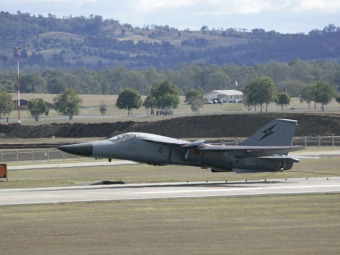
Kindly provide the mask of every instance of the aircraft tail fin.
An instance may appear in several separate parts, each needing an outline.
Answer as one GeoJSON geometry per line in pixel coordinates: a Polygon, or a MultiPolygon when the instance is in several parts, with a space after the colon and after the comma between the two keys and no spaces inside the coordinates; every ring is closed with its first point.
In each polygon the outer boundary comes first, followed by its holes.
{"type": "Polygon", "coordinates": [[[243,146],[292,146],[292,140],[295,129],[297,125],[297,121],[289,119],[274,119],[241,143],[238,145],[243,146]]]}

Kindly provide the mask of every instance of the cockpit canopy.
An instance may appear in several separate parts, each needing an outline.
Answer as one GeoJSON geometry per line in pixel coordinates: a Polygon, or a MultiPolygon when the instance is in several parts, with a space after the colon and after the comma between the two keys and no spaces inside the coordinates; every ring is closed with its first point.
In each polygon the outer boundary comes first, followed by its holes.
{"type": "Polygon", "coordinates": [[[109,139],[110,141],[114,142],[125,141],[134,139],[138,136],[136,134],[132,133],[124,133],[126,134],[121,134],[113,137],[109,139]]]}

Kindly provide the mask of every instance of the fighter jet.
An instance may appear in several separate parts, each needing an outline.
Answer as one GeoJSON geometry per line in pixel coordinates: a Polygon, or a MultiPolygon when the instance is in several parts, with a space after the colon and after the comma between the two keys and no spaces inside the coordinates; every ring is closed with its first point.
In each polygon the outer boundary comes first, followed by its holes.
{"type": "Polygon", "coordinates": [[[60,150],[69,153],[81,156],[97,158],[118,159],[128,160],[155,165],[181,165],[198,167],[209,169],[213,172],[226,172],[233,171],[237,173],[272,172],[292,169],[294,163],[299,162],[299,158],[288,156],[288,152],[303,149],[299,147],[292,146],[292,140],[297,121],[288,119],[274,119],[252,135],[246,140],[235,146],[229,146],[222,144],[210,144],[203,140],[198,140],[192,142],[154,134],[135,132],[124,133],[113,137],[109,139],[78,144],[64,145],[57,148],[60,150]]]}

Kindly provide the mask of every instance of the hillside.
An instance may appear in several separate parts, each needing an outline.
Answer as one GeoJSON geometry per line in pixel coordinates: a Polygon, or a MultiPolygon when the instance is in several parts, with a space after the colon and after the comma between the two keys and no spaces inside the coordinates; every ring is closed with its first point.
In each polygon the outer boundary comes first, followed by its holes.
{"type": "Polygon", "coordinates": [[[273,31],[268,31],[258,28],[250,31],[231,29],[210,29],[204,25],[200,31],[180,30],[166,26],[146,26],[142,28],[132,26],[128,24],[121,24],[115,20],[105,20],[100,16],[58,18],[51,14],[47,17],[35,16],[25,13],[12,14],[5,12],[0,12],[0,41],[2,46],[0,50],[0,69],[7,69],[15,66],[16,58],[12,46],[19,46],[21,66],[25,69],[68,68],[84,67],[92,69],[100,69],[115,66],[125,66],[129,68],[138,69],[153,67],[160,69],[174,68],[186,63],[198,63],[224,65],[228,63],[252,65],[266,62],[270,60],[283,61],[290,61],[294,59],[310,60],[340,60],[340,29],[330,24],[322,30],[314,30],[307,34],[283,34],[273,31]]]}

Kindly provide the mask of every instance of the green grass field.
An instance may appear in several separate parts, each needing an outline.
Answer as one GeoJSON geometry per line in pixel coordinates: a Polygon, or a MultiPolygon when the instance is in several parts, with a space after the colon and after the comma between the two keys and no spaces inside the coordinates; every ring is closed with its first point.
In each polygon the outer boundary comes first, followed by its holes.
{"type": "Polygon", "coordinates": [[[36,187],[76,185],[80,185],[98,182],[107,180],[118,181],[122,181],[126,183],[174,182],[214,181],[221,181],[252,180],[276,178],[300,178],[340,176],[339,163],[340,165],[340,156],[334,157],[324,157],[317,159],[302,159],[300,163],[294,165],[293,169],[287,171],[275,173],[237,174],[232,172],[220,173],[212,173],[208,170],[194,167],[174,166],[150,166],[145,164],[124,166],[110,166],[74,168],[62,168],[63,162],[53,162],[59,165],[59,168],[53,169],[21,170],[9,171],[9,182],[0,182],[0,188],[13,188],[36,187]]]}
{"type": "Polygon", "coordinates": [[[188,199],[128,201],[93,203],[80,203],[37,205],[13,206],[0,207],[1,215],[0,222],[1,254],[134,254],[276,254],[339,254],[340,250],[339,238],[340,220],[340,194],[329,195],[280,196],[188,199]]]}
{"type": "MultiPolygon", "coordinates": [[[[68,203],[37,205],[0,206],[0,212],[0,254],[139,254],[292,254],[340,254],[339,238],[340,230],[340,194],[317,195],[273,196],[182,199],[116,201],[108,202],[68,203]]],[[[302,177],[339,176],[340,156],[315,159],[304,159],[290,171],[271,175],[261,174],[238,175],[233,173],[222,173],[214,174],[199,168],[174,166],[156,167],[144,165],[104,167],[66,168],[35,170],[9,171],[9,182],[0,182],[0,188],[40,187],[49,186],[82,185],[104,180],[123,181],[129,183],[173,181],[204,181],[302,177]]]]}
{"type": "MultiPolygon", "coordinates": [[[[38,205],[0,206],[0,254],[7,254],[139,254],[298,254],[340,254],[339,236],[340,232],[340,194],[325,194],[319,195],[274,196],[182,199],[123,201],[84,203],[67,203],[38,205]]],[[[122,181],[128,183],[186,181],[225,181],[259,179],[304,177],[302,178],[339,176],[340,157],[324,157],[319,159],[304,159],[291,170],[282,173],[237,175],[233,173],[213,173],[199,168],[174,166],[156,167],[144,165],[105,167],[63,168],[61,163],[58,169],[24,170],[9,171],[9,182],[0,182],[0,189],[55,186],[83,185],[105,180],[122,181]]],[[[111,96],[86,98],[87,107],[83,108],[81,115],[83,119],[75,119],[74,122],[85,121],[89,122],[101,121],[97,107],[100,97],[111,106],[107,115],[112,117],[112,121],[127,119],[126,112],[115,109],[111,103],[111,96]],[[99,117],[89,119],[92,114],[99,117]]],[[[202,113],[219,113],[227,111],[245,111],[241,105],[224,104],[226,105],[207,105],[202,109],[202,113]]],[[[176,112],[177,116],[191,114],[189,106],[182,104],[176,112]]],[[[66,120],[42,119],[37,125],[66,120]]],[[[23,124],[36,124],[33,120],[24,119],[23,124]]],[[[145,108],[133,113],[145,115],[145,108]]],[[[273,105],[270,110],[280,111],[279,107],[273,105]]],[[[333,104],[328,109],[337,109],[338,105],[333,104]]],[[[295,102],[297,108],[289,106],[299,110],[299,103],[295,102]]],[[[51,112],[52,116],[58,117],[57,113],[51,112]]],[[[17,113],[13,112],[11,117],[15,118],[17,113]]],[[[134,120],[140,120],[136,117],[130,117],[134,120]]],[[[306,109],[306,104],[300,107],[306,109]]],[[[24,117],[29,115],[24,111],[24,117]]]]}
{"type": "MultiPolygon", "coordinates": [[[[180,96],[180,103],[178,109],[174,109],[174,116],[147,116],[147,111],[143,106],[139,109],[133,109],[131,117],[127,115],[127,110],[120,110],[114,105],[117,99],[117,95],[79,95],[83,100],[82,108],[79,115],[74,116],[73,120],[69,121],[66,116],[61,116],[59,113],[52,109],[47,117],[42,115],[38,123],[31,117],[29,115],[28,111],[23,110],[21,113],[22,125],[34,125],[69,122],[71,123],[82,122],[90,123],[99,122],[111,122],[132,120],[135,121],[152,121],[169,118],[194,115],[191,110],[190,106],[184,103],[184,97],[180,96]],[[103,116],[100,115],[99,108],[101,101],[104,101],[107,106],[108,112],[103,116]]],[[[200,109],[200,114],[213,114],[249,112],[243,104],[231,104],[227,103],[222,105],[221,104],[205,105],[200,109]]],[[[293,98],[291,103],[289,106],[285,106],[283,111],[281,109],[281,107],[275,104],[270,104],[268,108],[268,112],[309,112],[312,113],[316,112],[320,113],[321,111],[319,104],[317,109],[309,108],[308,103],[300,103],[299,98],[293,98]]],[[[46,101],[52,103],[55,95],[49,94],[23,94],[21,94],[21,99],[29,100],[33,98],[42,98],[46,101]]],[[[340,104],[333,100],[326,108],[325,114],[330,113],[338,112],[340,108],[340,104]]],[[[17,112],[13,111],[10,115],[10,123],[17,123],[17,112]]],[[[1,124],[7,123],[6,118],[3,118],[0,122],[1,124]]],[[[12,94],[13,99],[15,99],[16,95],[12,94]]],[[[260,112],[258,108],[256,112],[260,112]]]]}

